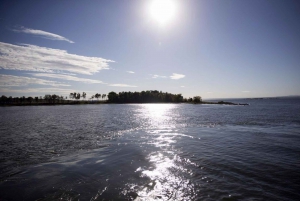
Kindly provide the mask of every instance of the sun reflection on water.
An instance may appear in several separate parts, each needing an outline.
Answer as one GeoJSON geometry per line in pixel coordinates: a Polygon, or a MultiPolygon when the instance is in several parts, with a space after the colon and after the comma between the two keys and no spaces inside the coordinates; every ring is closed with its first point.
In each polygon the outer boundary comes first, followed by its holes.
{"type": "Polygon", "coordinates": [[[135,171],[141,172],[141,176],[150,178],[151,182],[148,183],[143,189],[138,192],[138,196],[135,200],[190,200],[194,192],[194,187],[192,183],[187,179],[183,177],[183,173],[189,174],[189,170],[178,164],[180,160],[179,156],[175,155],[172,158],[167,156],[161,152],[155,152],[150,154],[148,158],[151,163],[155,164],[155,169],[145,169],[139,168],[135,171]]]}
{"type": "Polygon", "coordinates": [[[174,128],[176,124],[173,118],[176,117],[176,106],[173,104],[146,104],[140,109],[139,118],[139,119],[143,119],[145,120],[145,124],[150,124],[151,129],[152,128],[159,129],[170,128],[174,128]]]}
{"type": "Polygon", "coordinates": [[[149,151],[146,160],[152,165],[140,166],[134,171],[142,178],[147,179],[147,181],[144,185],[140,186],[134,183],[127,184],[127,190],[124,194],[134,191],[136,194],[135,200],[139,201],[152,200],[193,200],[196,193],[194,184],[190,181],[190,177],[193,173],[190,166],[195,166],[191,161],[180,156],[180,149],[175,148],[177,144],[183,141],[194,137],[180,132],[180,128],[177,128],[179,119],[181,118],[178,105],[174,104],[145,104],[140,106],[140,108],[136,114],[135,118],[138,119],[143,126],[141,128],[145,133],[141,135],[138,141],[142,145],[149,151]]]}
{"type": "Polygon", "coordinates": [[[186,160],[178,155],[179,151],[174,149],[173,145],[177,143],[177,141],[184,137],[194,138],[191,136],[175,132],[171,129],[169,130],[157,130],[147,131],[152,136],[152,140],[148,140],[148,144],[158,148],[158,151],[154,151],[147,156],[148,161],[154,166],[152,167],[145,168],[139,167],[135,172],[139,172],[141,177],[146,177],[150,179],[150,182],[137,192],[138,196],[135,200],[191,200],[196,193],[194,191],[195,188],[192,182],[188,179],[187,179],[186,175],[191,175],[194,173],[183,164],[195,165],[189,160],[186,160]]]}
{"type": "Polygon", "coordinates": [[[143,108],[148,111],[149,116],[151,116],[153,118],[160,118],[158,119],[165,117],[166,113],[169,112],[170,109],[174,108],[174,105],[170,104],[145,104],[147,105],[143,105],[143,108]]]}

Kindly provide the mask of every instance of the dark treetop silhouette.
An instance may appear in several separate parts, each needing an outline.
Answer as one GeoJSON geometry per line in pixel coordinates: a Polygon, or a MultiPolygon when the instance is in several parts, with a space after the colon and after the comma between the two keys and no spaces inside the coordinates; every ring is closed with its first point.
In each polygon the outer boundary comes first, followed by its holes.
{"type": "Polygon", "coordinates": [[[183,96],[180,94],[173,94],[165,92],[154,90],[149,90],[151,91],[133,92],[119,92],[121,93],[110,92],[108,95],[108,102],[113,103],[176,103],[183,102],[183,96]]]}

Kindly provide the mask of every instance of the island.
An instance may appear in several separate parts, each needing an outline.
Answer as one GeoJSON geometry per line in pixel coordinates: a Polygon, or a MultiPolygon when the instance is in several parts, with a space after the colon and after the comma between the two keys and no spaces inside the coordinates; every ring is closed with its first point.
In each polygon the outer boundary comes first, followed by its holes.
{"type": "Polygon", "coordinates": [[[244,106],[250,104],[244,103],[235,103],[222,101],[214,102],[203,101],[201,96],[195,96],[192,98],[185,98],[180,94],[174,94],[166,92],[155,90],[146,90],[148,91],[134,92],[121,92],[117,93],[112,91],[107,94],[101,94],[97,93],[93,95],[88,99],[86,99],[87,94],[84,92],[80,93],[76,92],[69,93],[69,97],[60,96],[55,94],[47,94],[43,96],[30,97],[32,96],[27,97],[23,96],[19,97],[15,97],[2,95],[0,98],[0,106],[23,106],[46,105],[50,105],[91,104],[119,104],[142,103],[178,103],[201,104],[207,104],[230,105],[240,105],[244,106]]]}

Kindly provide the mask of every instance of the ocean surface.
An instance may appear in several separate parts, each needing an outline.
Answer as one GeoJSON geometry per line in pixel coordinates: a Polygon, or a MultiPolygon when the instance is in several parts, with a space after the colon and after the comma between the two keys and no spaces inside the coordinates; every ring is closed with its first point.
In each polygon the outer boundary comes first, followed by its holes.
{"type": "Polygon", "coordinates": [[[300,98],[285,98],[283,99],[258,99],[230,100],[239,103],[249,103],[249,106],[174,104],[118,104],[84,105],[0,107],[0,200],[37,200],[41,201],[52,200],[208,200],[278,200],[283,201],[300,200],[300,98]]]}

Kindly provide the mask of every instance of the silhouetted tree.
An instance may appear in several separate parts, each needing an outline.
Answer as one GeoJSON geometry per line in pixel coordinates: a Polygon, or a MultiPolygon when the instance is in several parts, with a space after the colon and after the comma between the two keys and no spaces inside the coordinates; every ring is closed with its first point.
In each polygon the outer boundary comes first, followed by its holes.
{"type": "Polygon", "coordinates": [[[202,98],[199,96],[195,96],[194,98],[193,96],[193,101],[194,103],[198,103],[202,102],[202,98]]]}
{"type": "Polygon", "coordinates": [[[26,99],[25,96],[24,96],[20,97],[20,99],[21,103],[25,102],[26,99]]]}
{"type": "Polygon", "coordinates": [[[116,102],[114,103],[118,102],[118,94],[117,94],[114,92],[110,92],[108,95],[109,102],[116,102]]]}
{"type": "Polygon", "coordinates": [[[101,94],[96,93],[94,96],[96,98],[97,98],[98,101],[99,97],[101,97],[101,94]]]}
{"type": "Polygon", "coordinates": [[[69,97],[70,99],[74,99],[74,93],[70,93],[69,97]]]}
{"type": "Polygon", "coordinates": [[[2,95],[0,99],[1,104],[7,104],[7,97],[4,95],[2,95]]]}
{"type": "Polygon", "coordinates": [[[7,99],[7,103],[9,104],[13,104],[14,102],[14,98],[11,96],[10,95],[7,99]]]}
{"type": "Polygon", "coordinates": [[[86,97],[86,93],[84,91],[82,94],[83,99],[87,98],[86,97]]]}
{"type": "Polygon", "coordinates": [[[51,95],[47,94],[44,96],[44,100],[49,103],[51,102],[51,95]]]}
{"type": "Polygon", "coordinates": [[[55,94],[54,93],[51,97],[51,102],[54,103],[56,102],[54,101],[58,99],[58,96],[55,94]]]}
{"type": "Polygon", "coordinates": [[[78,100],[80,100],[81,96],[81,94],[79,93],[77,93],[76,98],[78,100]]]}
{"type": "Polygon", "coordinates": [[[20,102],[20,98],[18,97],[14,97],[13,100],[14,103],[19,103],[20,102]]]}
{"type": "Polygon", "coordinates": [[[31,97],[27,97],[27,101],[31,104],[33,100],[33,98],[31,97]]]}

